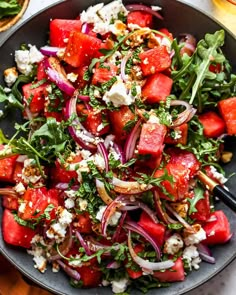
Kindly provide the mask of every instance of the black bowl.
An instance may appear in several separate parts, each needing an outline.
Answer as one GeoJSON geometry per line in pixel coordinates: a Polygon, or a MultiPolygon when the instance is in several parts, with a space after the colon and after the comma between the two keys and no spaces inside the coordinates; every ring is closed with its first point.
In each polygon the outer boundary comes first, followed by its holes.
{"type": "MultiPolygon", "coordinates": [[[[0,40],[0,72],[14,63],[12,55],[21,43],[33,44],[40,46],[46,44],[48,35],[49,21],[53,18],[75,18],[81,11],[89,6],[99,2],[95,0],[69,0],[53,6],[37,15],[24,24],[14,32],[2,46],[0,40]]],[[[112,294],[111,289],[107,288],[86,289],[80,290],[75,289],[69,285],[68,277],[62,272],[56,273],[52,273],[50,265],[45,274],[42,274],[33,267],[34,264],[31,257],[25,251],[18,248],[12,247],[4,243],[0,230],[0,252],[26,276],[36,283],[56,294],[79,294],[83,295],[92,294],[112,294]]],[[[221,25],[203,13],[183,3],[172,0],[145,0],[145,4],[154,5],[160,5],[163,9],[164,21],[157,21],[157,25],[167,28],[176,35],[187,32],[195,35],[198,39],[203,37],[206,32],[212,33],[222,28],[221,25]]],[[[233,236],[230,242],[222,246],[217,246],[212,249],[213,254],[216,259],[216,264],[212,265],[202,262],[200,270],[191,272],[184,282],[172,284],[169,288],[152,290],[148,294],[160,294],[165,295],[182,294],[196,287],[205,282],[226,267],[236,256],[236,221],[235,214],[223,204],[219,203],[216,208],[224,210],[230,221],[233,236]]],[[[230,33],[226,31],[226,44],[224,48],[224,52],[236,71],[236,60],[235,55],[236,41],[230,33]]],[[[14,121],[20,119],[14,111],[10,116],[0,124],[0,127],[11,134],[14,121]]],[[[228,175],[234,171],[234,167],[236,163],[236,158],[234,157],[232,162],[224,167],[228,175]]],[[[233,137],[228,140],[228,150],[236,152],[236,141],[233,137]]],[[[236,188],[234,184],[236,180],[236,176],[233,176],[228,182],[228,186],[232,192],[236,194],[236,188]]],[[[132,294],[139,294],[139,292],[133,291],[132,294]]],[[[2,210],[0,207],[0,218],[2,214],[2,210]]],[[[134,2],[140,2],[136,0],[134,2]]]]}

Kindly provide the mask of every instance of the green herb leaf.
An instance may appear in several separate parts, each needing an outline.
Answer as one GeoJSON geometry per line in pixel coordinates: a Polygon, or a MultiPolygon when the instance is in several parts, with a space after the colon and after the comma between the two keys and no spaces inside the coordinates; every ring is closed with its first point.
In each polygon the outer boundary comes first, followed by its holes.
{"type": "Polygon", "coordinates": [[[198,187],[197,186],[194,190],[194,196],[191,200],[191,198],[187,198],[188,202],[190,203],[189,214],[190,215],[195,212],[197,212],[196,205],[197,204],[199,200],[204,199],[204,190],[202,188],[198,187]]]}
{"type": "Polygon", "coordinates": [[[0,3],[0,18],[1,20],[4,16],[5,17],[18,14],[19,13],[21,9],[21,4],[20,6],[17,0],[11,0],[7,1],[1,0],[0,3]]]}

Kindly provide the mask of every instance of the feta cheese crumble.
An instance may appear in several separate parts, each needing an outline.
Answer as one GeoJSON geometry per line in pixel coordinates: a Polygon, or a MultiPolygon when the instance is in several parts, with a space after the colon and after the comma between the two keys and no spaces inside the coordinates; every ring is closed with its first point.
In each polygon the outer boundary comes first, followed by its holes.
{"type": "Polygon", "coordinates": [[[33,64],[42,61],[44,57],[41,53],[36,47],[36,46],[29,45],[30,50],[16,50],[15,53],[15,60],[17,67],[18,71],[25,75],[29,75],[31,72],[33,68],[33,64]]]}
{"type": "Polygon", "coordinates": [[[195,233],[187,235],[184,239],[184,241],[187,246],[191,245],[198,244],[202,241],[206,239],[206,233],[204,229],[200,226],[199,230],[195,233]]]}
{"type": "Polygon", "coordinates": [[[80,15],[80,19],[83,23],[87,23],[95,25],[94,26],[93,31],[96,33],[102,34],[102,35],[107,33],[112,30],[111,29],[111,23],[113,19],[117,19],[119,14],[122,13],[126,16],[128,12],[123,4],[121,0],[116,0],[104,6],[104,4],[102,3],[90,7],[85,11],[83,11],[80,15]]]}
{"type": "Polygon", "coordinates": [[[168,254],[174,255],[180,251],[183,247],[184,245],[183,241],[180,235],[179,234],[175,234],[173,235],[167,239],[164,246],[164,252],[168,254]]]}
{"type": "Polygon", "coordinates": [[[129,96],[128,90],[124,82],[118,78],[117,82],[114,83],[109,91],[107,91],[103,97],[103,99],[106,103],[107,104],[111,102],[116,107],[118,107],[122,105],[131,105],[135,100],[135,98],[130,95],[129,96]]]}
{"type": "Polygon", "coordinates": [[[187,247],[186,247],[183,252],[183,257],[188,263],[190,270],[192,270],[192,266],[195,270],[199,269],[200,266],[199,265],[201,261],[201,258],[199,256],[199,252],[198,254],[197,247],[192,245],[187,247]]]}
{"type": "MultiPolygon", "coordinates": [[[[115,212],[110,219],[108,224],[112,226],[113,226],[117,225],[120,217],[121,217],[121,213],[119,212],[115,212]]],[[[96,220],[97,218],[100,222],[102,219],[103,214],[106,209],[107,206],[101,206],[100,205],[99,210],[96,215],[96,220]]]]}
{"type": "Polygon", "coordinates": [[[112,289],[113,293],[118,294],[116,293],[121,293],[125,291],[129,283],[129,280],[125,278],[123,278],[119,280],[115,280],[111,281],[112,289]]]}

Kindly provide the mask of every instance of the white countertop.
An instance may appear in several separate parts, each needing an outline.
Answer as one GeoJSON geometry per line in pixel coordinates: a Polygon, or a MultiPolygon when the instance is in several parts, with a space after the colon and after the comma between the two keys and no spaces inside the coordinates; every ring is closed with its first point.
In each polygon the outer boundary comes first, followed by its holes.
{"type": "MultiPolygon", "coordinates": [[[[209,281],[203,285],[192,291],[187,293],[186,295],[225,295],[236,295],[236,259],[224,270],[219,274],[209,281]]],[[[231,9],[231,5],[224,5],[225,0],[183,0],[184,2],[192,4],[192,5],[200,8],[201,10],[209,12],[210,14],[222,23],[236,35],[236,7],[231,9]]],[[[33,15],[33,14],[46,7],[53,3],[57,3],[59,0],[31,0],[28,8],[22,19],[19,21],[21,22],[33,15]]],[[[0,38],[5,38],[11,33],[9,31],[0,34],[0,38]]]]}

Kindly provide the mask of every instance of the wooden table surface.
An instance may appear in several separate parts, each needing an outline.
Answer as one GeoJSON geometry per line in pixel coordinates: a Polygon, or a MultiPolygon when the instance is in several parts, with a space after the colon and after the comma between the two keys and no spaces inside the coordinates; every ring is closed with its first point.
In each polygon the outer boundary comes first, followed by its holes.
{"type": "Polygon", "coordinates": [[[52,295],[52,294],[38,287],[30,285],[23,280],[21,275],[18,270],[16,270],[14,266],[12,266],[0,253],[0,295],[52,295]]]}

